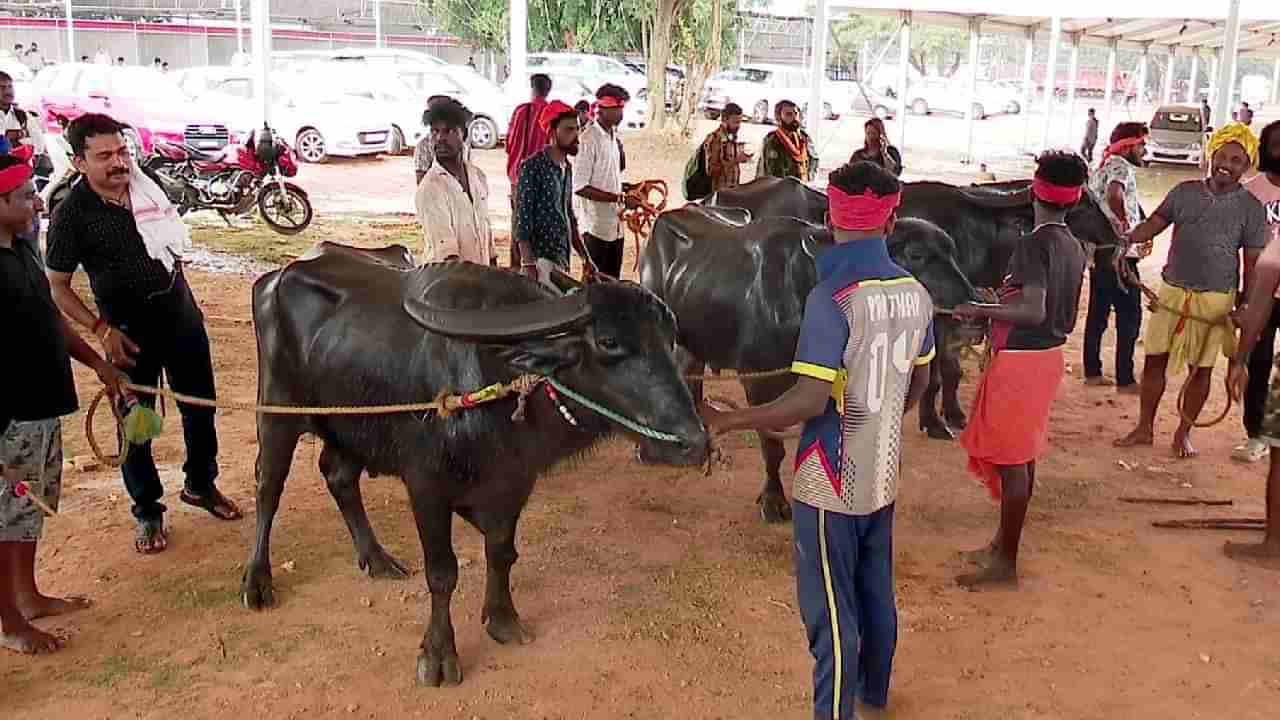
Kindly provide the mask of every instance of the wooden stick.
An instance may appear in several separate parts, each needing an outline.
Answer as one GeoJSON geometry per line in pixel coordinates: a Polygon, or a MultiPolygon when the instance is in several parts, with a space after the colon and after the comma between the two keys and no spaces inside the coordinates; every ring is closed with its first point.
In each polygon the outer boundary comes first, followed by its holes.
{"type": "Polygon", "coordinates": [[[1159,528],[1183,529],[1249,530],[1266,530],[1266,518],[1202,518],[1200,519],[1153,521],[1152,525],[1159,528]]]}
{"type": "Polygon", "coordinates": [[[51,507],[41,498],[30,490],[26,482],[21,480],[17,480],[12,483],[12,489],[16,497],[26,497],[40,508],[45,513],[50,516],[56,516],[57,512],[51,507]]]}
{"type": "Polygon", "coordinates": [[[1140,504],[1184,505],[1223,506],[1229,506],[1233,504],[1233,499],[1178,498],[1146,497],[1119,497],[1120,502],[1140,504]]]}

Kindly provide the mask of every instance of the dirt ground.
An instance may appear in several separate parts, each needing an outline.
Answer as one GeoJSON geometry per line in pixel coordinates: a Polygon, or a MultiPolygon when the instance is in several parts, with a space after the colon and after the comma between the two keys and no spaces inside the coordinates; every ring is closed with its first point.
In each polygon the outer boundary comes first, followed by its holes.
{"type": "MultiPolygon", "coordinates": [[[[318,446],[300,445],[273,538],[279,608],[256,614],[239,605],[239,578],[253,537],[254,417],[237,411],[219,414],[223,489],[250,512],[241,523],[222,524],[179,503],[181,437],[173,412],[156,452],[169,495],[170,549],[154,558],[134,554],[128,498],[116,471],[79,468],[88,454],[82,412],[65,420],[67,469],[61,516],[49,521],[40,552],[40,581],[48,593],[90,595],[97,606],[80,614],[38,623],[69,638],[63,653],[35,659],[0,654],[0,702],[6,718],[408,717],[537,720],[589,718],[808,718],[811,663],[795,603],[789,527],[763,525],[753,503],[763,478],[755,437],[738,433],[725,439],[731,465],[706,478],[698,471],[639,467],[627,442],[614,441],[583,462],[542,478],[522,522],[513,586],[518,609],[539,640],[526,648],[497,646],[480,627],[484,563],[481,537],[462,522],[454,525],[462,576],[452,608],[466,681],[457,689],[417,689],[412,674],[427,609],[422,556],[403,491],[396,480],[378,479],[363,486],[371,520],[386,547],[416,570],[408,581],[370,581],[355,568],[348,533],[316,469],[318,446]]],[[[1028,524],[1019,588],[972,593],[955,586],[959,551],[979,546],[991,535],[996,511],[965,471],[961,449],[908,430],[899,500],[896,552],[900,639],[888,717],[909,720],[1184,718],[1273,718],[1280,703],[1280,572],[1225,559],[1221,542],[1249,533],[1157,530],[1155,518],[1262,515],[1263,470],[1227,460],[1241,433],[1238,409],[1222,425],[1196,434],[1202,458],[1175,462],[1166,444],[1176,420],[1167,397],[1155,449],[1120,452],[1110,445],[1135,422],[1138,400],[1080,384],[1079,331],[1069,345],[1072,369],[1053,411],[1051,434],[1028,524]],[[1232,498],[1236,506],[1214,510],[1122,504],[1121,495],[1232,498]]],[[[191,280],[206,313],[221,396],[251,401],[255,391],[255,349],[248,307],[252,275],[194,272],[191,280]]],[[[277,264],[323,237],[366,245],[415,241],[414,226],[393,220],[345,223],[323,217],[310,232],[288,241],[257,229],[196,228],[198,243],[277,264]]],[[[1176,176],[1152,172],[1143,178],[1148,210],[1176,176]]],[[[76,370],[83,407],[97,389],[90,374],[76,370]]],[[[1215,414],[1224,398],[1217,379],[1206,415],[1215,414]]],[[[976,369],[970,366],[961,397],[970,402],[976,369]]]]}

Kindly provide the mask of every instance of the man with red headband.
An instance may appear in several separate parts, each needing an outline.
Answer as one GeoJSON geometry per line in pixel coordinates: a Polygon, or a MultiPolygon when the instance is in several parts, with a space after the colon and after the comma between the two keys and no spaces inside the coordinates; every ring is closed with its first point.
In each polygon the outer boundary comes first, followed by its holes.
{"type": "Polygon", "coordinates": [[[572,168],[568,159],[579,152],[579,130],[576,112],[564,102],[552,100],[543,110],[538,119],[539,125],[550,138],[549,144],[522,164],[517,185],[516,213],[513,223],[513,243],[518,245],[521,272],[536,279],[546,278],[554,266],[568,273],[570,266],[570,247],[574,248],[583,257],[589,271],[594,270],[579,235],[572,199],[572,168]]]}
{"type": "Polygon", "coordinates": [[[30,620],[70,613],[88,606],[87,599],[48,597],[37,589],[34,570],[37,543],[42,534],[45,511],[39,503],[56,510],[61,489],[62,438],[60,417],[76,411],[77,403],[70,357],[94,369],[113,396],[121,392],[122,375],[73,331],[55,305],[34,238],[24,237],[40,207],[27,157],[11,154],[0,156],[0,327],[4,328],[6,348],[0,355],[0,374],[7,382],[0,404],[0,647],[27,654],[56,651],[62,644],[57,638],[32,626],[30,620]]]}
{"type": "Polygon", "coordinates": [[[778,429],[803,421],[805,425],[798,449],[793,494],[793,516],[798,600],[814,661],[814,717],[825,720],[851,720],[857,700],[877,709],[886,706],[897,635],[892,536],[904,413],[916,403],[928,383],[929,364],[934,354],[931,299],[924,287],[891,260],[884,241],[894,228],[901,190],[900,182],[882,167],[865,161],[845,165],[830,175],[829,220],[836,244],[817,257],[818,283],[807,297],[793,368],[797,384],[772,404],[726,413],[707,407],[703,419],[717,434],[736,429],[778,429]]]}
{"type": "Polygon", "coordinates": [[[1065,370],[1063,347],[1075,325],[1086,257],[1080,243],[1066,226],[1066,214],[1079,200],[1089,173],[1086,163],[1075,153],[1049,150],[1039,157],[1032,185],[1035,228],[1019,241],[1009,265],[1010,272],[995,303],[966,303],[954,308],[955,317],[990,319],[994,355],[980,382],[969,423],[959,440],[969,456],[969,467],[1000,504],[1000,525],[990,546],[967,555],[981,566],[977,572],[960,576],[957,582],[968,587],[1016,580],[1017,559],[1023,524],[1034,486],[1037,458],[1045,443],[1050,409],[1065,370]]]}
{"type": "Polygon", "coordinates": [[[623,250],[623,229],[620,214],[624,207],[635,207],[637,199],[625,193],[627,187],[622,181],[622,154],[616,131],[622,120],[625,105],[629,100],[629,93],[619,85],[605,84],[597,90],[596,119],[581,129],[581,147],[573,168],[573,184],[584,243],[596,268],[607,276],[621,278],[623,250]]]}
{"type": "MultiPolygon", "coordinates": [[[[1139,390],[1134,371],[1134,354],[1142,318],[1142,297],[1140,288],[1130,284],[1117,272],[1113,247],[1096,250],[1090,274],[1088,314],[1086,320],[1083,356],[1086,386],[1107,386],[1113,384],[1102,373],[1101,344],[1113,307],[1116,316],[1115,384],[1119,393],[1137,394],[1139,390]]],[[[1147,126],[1139,122],[1121,122],[1112,132],[1100,166],[1091,174],[1088,189],[1121,238],[1142,221],[1138,195],[1136,169],[1144,163],[1147,126]]],[[[1129,247],[1122,261],[1125,270],[1134,278],[1138,278],[1138,261],[1151,253],[1152,242],[1129,247]]]]}
{"type": "Polygon", "coordinates": [[[1154,423],[1167,382],[1167,370],[1188,370],[1179,416],[1181,420],[1171,442],[1175,457],[1184,459],[1197,456],[1190,434],[1208,396],[1213,369],[1220,356],[1232,357],[1236,338],[1228,319],[1242,309],[1252,278],[1253,267],[1266,244],[1268,234],[1264,207],[1240,182],[1242,175],[1257,162],[1258,139],[1245,125],[1230,122],[1215,132],[1205,148],[1212,167],[1208,178],[1185,181],[1174,187],[1154,213],[1130,233],[1131,244],[1145,244],[1172,225],[1173,233],[1155,308],[1148,322],[1144,340],[1145,359],[1142,379],[1140,416],[1135,430],[1114,442],[1117,447],[1151,446],[1154,442],[1154,423]]]}

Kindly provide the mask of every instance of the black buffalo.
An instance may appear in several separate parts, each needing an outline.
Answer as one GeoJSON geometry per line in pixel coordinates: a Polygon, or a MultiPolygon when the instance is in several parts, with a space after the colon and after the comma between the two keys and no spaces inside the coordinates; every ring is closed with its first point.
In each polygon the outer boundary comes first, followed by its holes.
{"type": "MultiPolygon", "coordinates": [[[[678,464],[697,464],[706,457],[707,436],[673,358],[676,323],[668,307],[635,283],[597,283],[563,297],[519,275],[458,261],[413,269],[404,247],[369,252],[323,242],[300,259],[257,280],[252,293],[259,362],[259,403],[320,407],[417,403],[445,392],[476,388],[530,374],[555,378],[560,387],[638,424],[669,434],[656,440],[636,436],[652,458],[678,464]]],[[[583,453],[616,430],[615,424],[561,392],[555,395],[543,384],[528,395],[522,420],[513,420],[514,397],[449,415],[390,414],[357,416],[260,415],[258,420],[257,537],[243,580],[243,601],[257,609],[274,603],[270,558],[270,533],[297,440],[307,432],[323,441],[319,467],[351,533],[360,567],[371,575],[404,576],[404,567],[381,548],[369,524],[360,494],[360,474],[400,476],[405,483],[425,557],[431,612],[417,664],[418,683],[456,685],[462,678],[449,609],[459,570],[451,539],[452,515],[458,514],[484,534],[487,575],[482,621],[497,642],[531,642],[509,593],[517,522],[538,477],[557,462],[583,453]]]]}
{"type": "MultiPolygon", "coordinates": [[[[1001,284],[1018,239],[1033,229],[1034,217],[1029,179],[960,187],[938,182],[905,182],[898,218],[920,218],[936,224],[955,240],[955,262],[975,287],[994,288],[1001,284]]],[[[968,330],[944,315],[936,318],[935,331],[941,340],[938,357],[932,365],[930,383],[920,402],[920,426],[931,437],[949,439],[967,423],[957,393],[962,374],[957,343],[950,339],[969,336],[968,330]],[[938,414],[937,397],[941,389],[942,417],[938,414]]],[[[736,188],[718,192],[707,198],[706,204],[747,209],[753,217],[797,217],[819,225],[825,222],[828,205],[826,194],[791,178],[760,178],[736,188]]],[[[1090,194],[1086,192],[1082,201],[1068,214],[1067,221],[1075,237],[1099,246],[1119,246],[1123,243],[1090,194]]]]}
{"type": "MultiPolygon", "coordinates": [[[[792,217],[772,217],[750,221],[746,211],[692,205],[660,215],[640,259],[641,282],[670,306],[678,318],[681,366],[690,374],[701,375],[707,366],[746,373],[791,367],[807,295],[817,282],[816,257],[834,242],[830,229],[792,217]]],[[[954,262],[955,245],[945,232],[927,221],[903,220],[888,241],[893,259],[922,281],[938,305],[947,307],[976,298],[976,293],[954,262]]],[[[758,500],[766,522],[784,521],[790,514],[778,472],[786,451],[780,440],[763,434],[760,439],[766,471],[765,486],[758,500]]],[[[755,406],[775,399],[794,383],[794,376],[787,372],[772,376],[741,380],[748,401],[755,406]]],[[[699,396],[703,389],[695,381],[693,391],[699,396]]]]}

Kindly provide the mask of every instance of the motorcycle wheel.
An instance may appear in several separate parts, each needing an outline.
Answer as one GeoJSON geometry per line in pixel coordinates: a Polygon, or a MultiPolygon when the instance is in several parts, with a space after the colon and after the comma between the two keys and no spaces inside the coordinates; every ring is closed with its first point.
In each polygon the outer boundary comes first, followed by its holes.
{"type": "Polygon", "coordinates": [[[279,185],[272,183],[263,188],[258,195],[258,209],[265,223],[276,232],[286,235],[294,235],[303,231],[313,219],[313,210],[308,198],[296,189],[285,187],[283,193],[279,185]]]}

